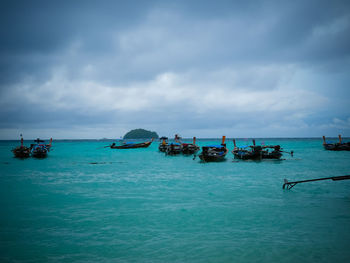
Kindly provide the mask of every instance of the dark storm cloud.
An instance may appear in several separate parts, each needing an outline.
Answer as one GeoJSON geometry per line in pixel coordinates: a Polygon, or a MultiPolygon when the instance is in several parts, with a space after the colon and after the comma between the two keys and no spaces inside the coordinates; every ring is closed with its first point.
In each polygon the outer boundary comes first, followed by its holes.
{"type": "Polygon", "coordinates": [[[19,81],[15,78],[31,75],[41,75],[47,73],[49,68],[60,62],[60,54],[66,49],[76,40],[80,40],[84,42],[85,51],[94,54],[105,53],[111,50],[109,45],[110,41],[109,32],[113,30],[127,27],[139,22],[143,17],[143,13],[152,6],[152,1],[136,1],[132,2],[124,1],[105,1],[101,2],[95,1],[38,1],[2,1],[0,11],[0,34],[1,38],[0,45],[0,73],[3,82],[7,80],[10,82],[19,81]]]}
{"type": "Polygon", "coordinates": [[[51,52],[55,50],[60,49],[72,39],[76,37],[92,34],[98,34],[110,28],[124,28],[131,24],[139,22],[145,12],[152,6],[152,1],[51,1],[2,1],[1,6],[1,28],[2,40],[1,45],[2,51],[10,52],[14,51],[17,53],[22,51],[43,52],[51,52]]]}
{"type": "Polygon", "coordinates": [[[290,134],[305,135],[322,126],[325,131],[334,131],[337,126],[350,133],[347,122],[350,112],[343,100],[350,95],[348,90],[350,57],[350,4],[346,1],[266,1],[1,1],[0,6],[0,117],[2,129],[43,126],[52,127],[102,127],[106,125],[123,131],[128,127],[137,128],[141,125],[165,132],[177,129],[210,137],[217,130],[232,132],[237,129],[253,137],[252,129],[268,135],[274,131],[283,133],[292,127],[300,127],[290,134]]]}
{"type": "MultiPolygon", "coordinates": [[[[2,81],[12,82],[28,75],[39,77],[49,75],[51,66],[68,63],[60,61],[60,54],[76,41],[80,43],[79,55],[74,62],[70,62],[74,68],[84,63],[106,57],[103,62],[117,68],[118,79],[123,78],[130,79],[133,70],[137,70],[139,75],[147,74],[149,78],[165,68],[169,70],[180,70],[201,65],[211,69],[223,64],[237,63],[237,61],[264,63],[283,61],[294,63],[334,59],[349,55],[350,37],[349,20],[336,32],[318,36],[313,35],[315,29],[335,23],[343,17],[348,18],[350,5],[343,1],[195,1],[182,1],[176,2],[164,1],[10,1],[2,3],[0,32],[1,36],[0,51],[1,61],[0,66],[2,81]],[[113,44],[113,36],[143,22],[152,8],[157,8],[160,14],[174,11],[180,13],[179,25],[164,24],[178,38],[191,39],[191,34],[195,38],[204,33],[211,28],[199,28],[200,32],[191,30],[193,24],[208,21],[232,20],[232,25],[223,23],[223,29],[217,33],[210,31],[208,38],[212,35],[218,40],[208,39],[207,43],[203,43],[203,52],[198,56],[191,57],[190,53],[196,51],[196,47],[190,46],[183,56],[172,57],[172,56],[163,57],[164,61],[157,61],[157,53],[154,57],[156,63],[147,67],[141,62],[142,70],[130,62],[130,55],[113,44]],[[107,56],[112,52],[116,52],[118,61],[128,68],[119,69],[120,65],[107,56]]],[[[160,48],[164,46],[151,45],[145,38],[145,43],[135,52],[140,56],[154,48],[160,48]]],[[[161,21],[157,21],[150,26],[160,26],[161,21]]],[[[161,43],[167,39],[159,39],[161,43]]]]}

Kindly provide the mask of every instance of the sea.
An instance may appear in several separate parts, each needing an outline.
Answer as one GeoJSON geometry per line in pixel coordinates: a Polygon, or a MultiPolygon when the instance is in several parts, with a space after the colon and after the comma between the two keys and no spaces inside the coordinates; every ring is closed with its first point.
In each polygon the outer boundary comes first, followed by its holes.
{"type": "MultiPolygon", "coordinates": [[[[234,159],[232,152],[228,153],[225,163],[202,163],[197,156],[168,156],[158,151],[159,142],[155,140],[149,148],[121,150],[106,148],[112,141],[96,140],[54,140],[52,149],[46,159],[16,159],[11,152],[12,148],[19,145],[19,141],[0,141],[0,262],[214,262],[350,262],[350,180],[336,181],[329,180],[298,184],[289,190],[281,189],[285,179],[292,181],[346,175],[350,175],[350,152],[335,152],[323,150],[321,139],[255,139],[258,145],[281,145],[284,151],[294,151],[294,156],[284,153],[283,160],[241,161],[234,159]]],[[[221,139],[197,139],[198,146],[220,144],[221,139]]],[[[251,145],[251,139],[238,139],[236,143],[240,146],[251,145]]],[[[231,151],[233,147],[232,139],[227,139],[227,146],[231,151]]],[[[25,141],[26,146],[32,142],[25,141]]]]}

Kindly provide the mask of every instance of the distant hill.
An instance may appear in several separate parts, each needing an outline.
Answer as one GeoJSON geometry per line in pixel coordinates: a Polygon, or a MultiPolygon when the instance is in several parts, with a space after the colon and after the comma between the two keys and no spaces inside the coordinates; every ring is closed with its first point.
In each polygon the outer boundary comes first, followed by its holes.
{"type": "Polygon", "coordinates": [[[126,133],[123,138],[126,139],[148,139],[155,138],[155,139],[159,138],[158,134],[156,132],[148,131],[144,129],[135,129],[126,133]]]}

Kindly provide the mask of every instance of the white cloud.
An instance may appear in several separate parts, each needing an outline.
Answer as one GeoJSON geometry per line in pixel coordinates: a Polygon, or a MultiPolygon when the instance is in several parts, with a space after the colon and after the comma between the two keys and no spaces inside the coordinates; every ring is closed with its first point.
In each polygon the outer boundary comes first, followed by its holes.
{"type": "Polygon", "coordinates": [[[113,110],[127,112],[139,111],[166,110],[172,107],[179,107],[180,111],[204,113],[214,111],[224,111],[235,114],[254,112],[258,113],[267,112],[290,112],[304,114],[308,110],[316,109],[326,102],[325,98],[314,92],[306,90],[301,87],[290,87],[289,65],[284,69],[277,69],[277,67],[269,66],[265,67],[240,69],[226,69],[211,73],[201,72],[176,73],[168,72],[160,74],[150,81],[129,82],[124,86],[105,85],[96,81],[87,81],[83,79],[69,80],[64,70],[56,70],[51,79],[39,85],[35,83],[19,85],[14,89],[12,95],[21,94],[21,99],[32,104],[54,109],[77,110],[88,112],[92,111],[109,111],[113,110]]]}
{"type": "Polygon", "coordinates": [[[333,118],[332,123],[331,122],[330,126],[333,127],[340,129],[350,129],[350,117],[348,117],[348,118],[344,120],[337,118],[333,118]]]}

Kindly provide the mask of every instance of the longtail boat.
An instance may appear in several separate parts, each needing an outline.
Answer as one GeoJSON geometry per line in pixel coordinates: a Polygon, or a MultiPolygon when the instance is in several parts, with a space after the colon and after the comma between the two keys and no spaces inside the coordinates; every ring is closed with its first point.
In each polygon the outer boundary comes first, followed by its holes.
{"type": "Polygon", "coordinates": [[[341,135],[339,135],[339,142],[337,143],[327,143],[326,140],[325,136],[323,136],[323,145],[326,150],[337,151],[350,151],[350,142],[343,143],[342,140],[341,135]]]}
{"type": "Polygon", "coordinates": [[[182,146],[182,153],[186,155],[189,155],[194,154],[201,148],[195,144],[196,142],[196,137],[193,137],[193,143],[183,143],[182,146]]]}
{"type": "Polygon", "coordinates": [[[235,138],[233,141],[234,145],[234,149],[232,152],[235,158],[235,159],[250,160],[248,159],[254,160],[258,160],[262,159],[262,147],[260,146],[256,146],[254,138],[253,140],[253,144],[252,146],[240,147],[240,148],[236,146],[235,138]]]}
{"type": "Polygon", "coordinates": [[[291,155],[293,157],[294,152],[293,151],[289,152],[283,151],[280,145],[271,145],[267,146],[262,146],[263,150],[262,151],[262,159],[279,159],[282,157],[283,153],[287,153],[291,155]],[[269,151],[269,149],[272,149],[272,151],[269,151]]]}
{"type": "Polygon", "coordinates": [[[227,152],[228,154],[228,149],[226,148],[225,139],[227,137],[223,136],[221,145],[215,145],[203,146],[202,148],[202,152],[198,155],[201,160],[205,162],[219,162],[227,160],[225,159],[227,152]]]}
{"type": "Polygon", "coordinates": [[[279,159],[283,156],[280,145],[274,145],[276,146],[270,145],[272,146],[262,146],[262,159],[279,159]],[[269,149],[272,149],[272,151],[269,151],[269,149]]]}
{"type": "Polygon", "coordinates": [[[23,138],[21,133],[21,141],[20,139],[21,144],[22,145],[18,146],[11,150],[16,158],[26,158],[30,157],[31,149],[28,147],[23,145],[23,138]]]}
{"type": "Polygon", "coordinates": [[[182,148],[181,137],[177,134],[175,134],[174,142],[175,140],[175,142],[168,144],[165,152],[168,155],[176,155],[181,153],[182,152],[182,148]]]}
{"type": "Polygon", "coordinates": [[[161,137],[159,140],[162,142],[159,144],[158,150],[159,148],[159,151],[164,152],[166,152],[168,144],[168,137],[163,137],[165,136],[161,137]]]}
{"type": "Polygon", "coordinates": [[[116,143],[113,143],[113,144],[109,146],[111,149],[127,149],[142,148],[146,148],[150,146],[153,141],[153,137],[152,140],[147,142],[138,143],[128,142],[124,143],[121,145],[116,145],[116,143]]]}
{"type": "Polygon", "coordinates": [[[171,143],[167,146],[166,153],[168,155],[176,155],[181,153],[182,151],[182,147],[181,143],[177,142],[173,142],[175,143],[171,143]]]}
{"type": "Polygon", "coordinates": [[[52,137],[50,140],[49,144],[45,144],[44,141],[45,140],[41,140],[38,138],[33,142],[36,142],[36,144],[31,144],[30,150],[31,148],[31,153],[32,157],[39,158],[43,158],[47,157],[47,153],[50,151],[52,144],[52,137]]]}

